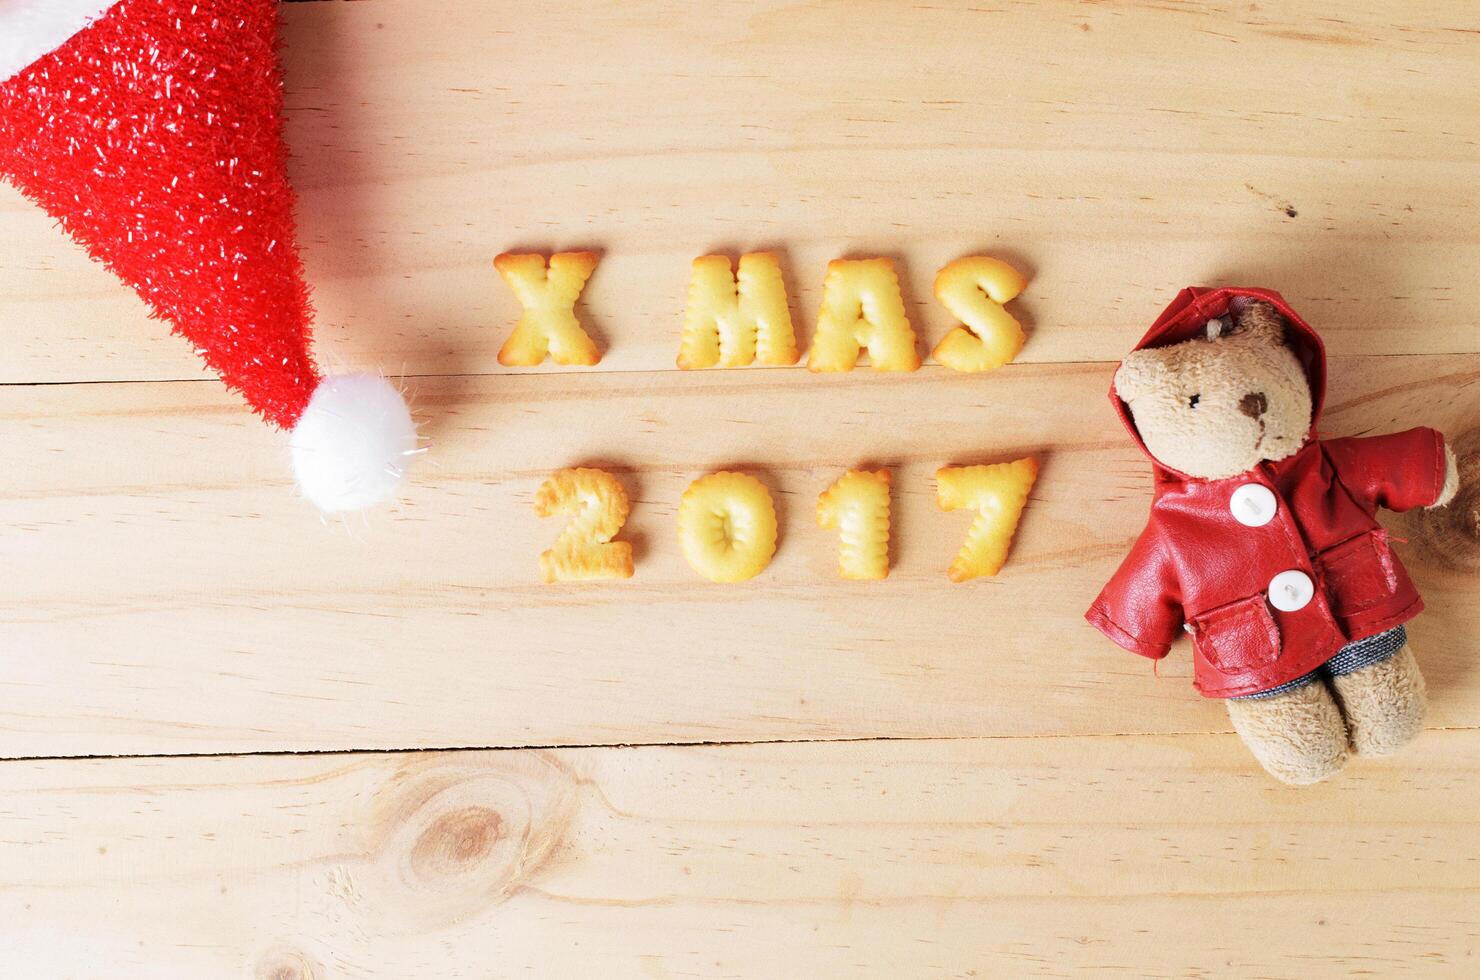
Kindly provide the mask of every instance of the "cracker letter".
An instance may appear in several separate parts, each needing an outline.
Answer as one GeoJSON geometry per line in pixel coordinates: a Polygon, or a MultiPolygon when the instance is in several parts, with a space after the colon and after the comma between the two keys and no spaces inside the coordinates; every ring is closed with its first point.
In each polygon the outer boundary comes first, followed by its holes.
{"type": "Polygon", "coordinates": [[[777,537],[777,520],[771,496],[766,486],[754,477],[740,473],[720,471],[698,479],[688,487],[681,499],[678,514],[679,537],[682,550],[691,567],[704,577],[719,583],[740,582],[753,577],[766,568],[775,553],[777,537]]]}
{"type": "Polygon", "coordinates": [[[535,510],[542,518],[567,513],[574,515],[552,547],[541,555],[540,564],[545,582],[626,578],[633,576],[633,557],[631,543],[612,541],[630,514],[629,499],[621,483],[607,471],[590,468],[572,468],[558,471],[543,483],[535,496],[535,510]]]}
{"type": "Polygon", "coordinates": [[[934,284],[935,295],[964,325],[955,327],[935,348],[933,355],[937,361],[957,371],[980,372],[993,370],[1013,360],[1024,345],[1024,333],[1018,321],[1003,306],[1019,295],[1026,285],[1026,279],[1005,262],[990,257],[974,256],[954,260],[939,271],[934,284]]]}
{"type": "Polygon", "coordinates": [[[680,369],[745,366],[755,362],[768,365],[792,365],[799,359],[786,293],[777,257],[771,253],[753,253],[741,255],[736,273],[732,275],[730,261],[725,255],[705,255],[693,261],[684,326],[677,363],[680,369]]]}
{"type": "Polygon", "coordinates": [[[1008,463],[941,468],[937,473],[937,497],[940,508],[947,511],[969,508],[978,512],[964,543],[949,570],[949,578],[956,583],[975,577],[996,575],[1005,564],[1010,544],[1038,472],[1037,460],[1029,457],[1008,463]]]}
{"type": "Polygon", "coordinates": [[[889,567],[890,499],[891,474],[886,468],[875,471],[850,470],[819,496],[817,510],[818,524],[824,529],[838,529],[840,539],[839,560],[841,576],[846,579],[861,580],[886,578],[889,567]]]}
{"type": "Polygon", "coordinates": [[[601,355],[595,344],[581,327],[574,313],[574,305],[597,263],[597,256],[589,251],[552,254],[547,267],[544,257],[538,254],[499,254],[493,264],[521,303],[522,313],[513,331],[498,353],[498,362],[506,366],[533,366],[542,363],[548,353],[557,364],[590,366],[598,363],[601,355]]]}
{"type": "Polygon", "coordinates": [[[816,331],[808,360],[808,369],[814,372],[852,371],[862,350],[867,349],[873,369],[884,371],[915,371],[920,365],[915,334],[906,315],[897,277],[890,258],[877,258],[864,260],[834,260],[828,265],[816,331]]]}

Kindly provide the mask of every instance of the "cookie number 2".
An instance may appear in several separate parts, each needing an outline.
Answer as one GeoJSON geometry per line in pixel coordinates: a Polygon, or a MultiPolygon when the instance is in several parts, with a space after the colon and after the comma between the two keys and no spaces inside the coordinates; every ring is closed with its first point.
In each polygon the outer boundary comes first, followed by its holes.
{"type": "Polygon", "coordinates": [[[540,556],[540,566],[546,582],[630,578],[633,574],[632,544],[612,540],[626,522],[630,512],[630,503],[622,484],[608,472],[590,468],[563,469],[545,481],[536,493],[535,510],[542,518],[567,513],[573,516],[552,547],[540,556]]]}

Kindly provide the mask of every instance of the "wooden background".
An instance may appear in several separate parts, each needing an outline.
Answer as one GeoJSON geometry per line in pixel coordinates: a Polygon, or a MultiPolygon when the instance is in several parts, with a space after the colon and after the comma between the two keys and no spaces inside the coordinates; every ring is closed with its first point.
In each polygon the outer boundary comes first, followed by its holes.
{"type": "Polygon", "coordinates": [[[1401,756],[1299,791],[1269,781],[1230,733],[1221,705],[1196,696],[1183,646],[1159,671],[1101,639],[1079,617],[1145,520],[1149,472],[1104,403],[1113,364],[1182,285],[1222,282],[1275,286],[1323,332],[1332,355],[1328,432],[1349,435],[1430,423],[1459,438],[1480,422],[1479,24],[1472,4],[665,2],[499,4],[365,0],[284,7],[289,134],[324,361],[402,375],[435,448],[397,508],[326,526],[290,489],[283,439],[246,412],[139,303],[9,188],[0,188],[0,541],[0,947],[7,977],[706,977],[1475,974],[1480,968],[1480,563],[1469,537],[1440,550],[1434,523],[1406,522],[1403,555],[1431,606],[1411,631],[1432,690],[1431,731],[1401,756]],[[953,325],[929,285],[946,260],[983,251],[1010,260],[1033,277],[1015,308],[1031,335],[1019,362],[991,375],[810,376],[802,369],[674,371],[689,260],[708,251],[780,250],[803,343],[809,338],[827,259],[884,254],[897,258],[923,351],[953,325]],[[580,311],[607,353],[597,369],[507,371],[494,358],[517,310],[489,262],[499,250],[600,249],[580,311]],[[552,469],[593,462],[620,472],[633,497],[638,576],[623,584],[546,587],[536,557],[559,529],[531,512],[532,491],[552,469]],[[715,466],[749,468],[773,486],[782,523],[781,552],[765,575],[741,587],[705,584],[683,564],[672,526],[681,488],[715,466]],[[997,580],[953,587],[943,574],[971,517],[935,510],[933,469],[1030,453],[1045,462],[1009,566],[997,580]],[[855,463],[896,466],[896,568],[882,584],[837,580],[834,536],[813,525],[815,494],[855,463]]]}

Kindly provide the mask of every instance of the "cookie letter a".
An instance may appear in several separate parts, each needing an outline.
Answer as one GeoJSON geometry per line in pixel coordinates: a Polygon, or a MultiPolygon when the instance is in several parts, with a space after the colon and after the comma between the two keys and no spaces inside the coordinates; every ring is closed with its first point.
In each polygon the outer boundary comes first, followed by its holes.
{"type": "Polygon", "coordinates": [[[897,277],[890,258],[876,258],[864,260],[835,260],[829,263],[824,281],[822,304],[807,367],[814,372],[852,371],[862,350],[866,349],[875,371],[915,371],[920,365],[915,334],[906,315],[897,277]]]}

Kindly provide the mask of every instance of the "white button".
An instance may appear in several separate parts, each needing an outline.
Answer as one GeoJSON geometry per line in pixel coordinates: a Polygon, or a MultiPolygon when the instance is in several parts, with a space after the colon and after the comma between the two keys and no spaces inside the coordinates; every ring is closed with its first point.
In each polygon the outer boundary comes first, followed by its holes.
{"type": "Polygon", "coordinates": [[[1298,611],[1310,603],[1314,594],[1314,587],[1311,578],[1300,570],[1288,570],[1275,575],[1270,582],[1268,589],[1269,602],[1277,609],[1286,612],[1298,611]]]}
{"type": "Polygon", "coordinates": [[[1266,486],[1251,483],[1240,486],[1233,492],[1230,502],[1231,513],[1241,524],[1251,527],[1261,527],[1273,520],[1277,511],[1277,500],[1273,492],[1266,486]]]}

